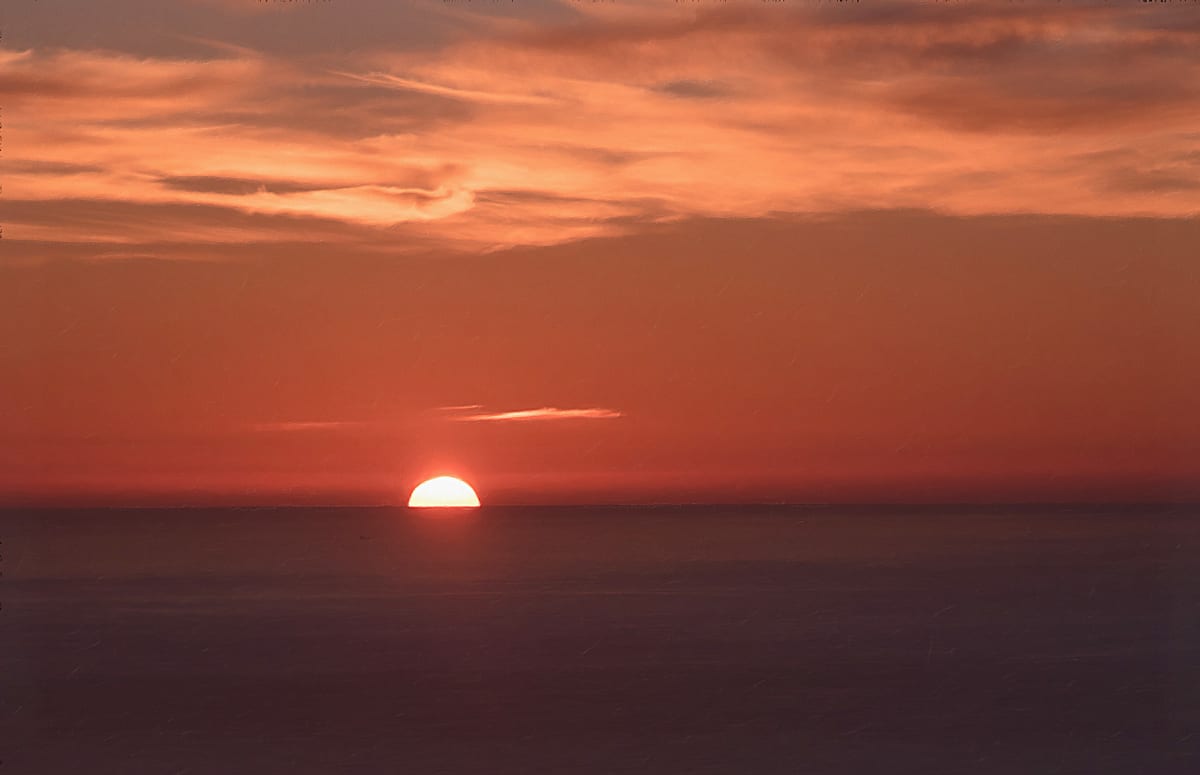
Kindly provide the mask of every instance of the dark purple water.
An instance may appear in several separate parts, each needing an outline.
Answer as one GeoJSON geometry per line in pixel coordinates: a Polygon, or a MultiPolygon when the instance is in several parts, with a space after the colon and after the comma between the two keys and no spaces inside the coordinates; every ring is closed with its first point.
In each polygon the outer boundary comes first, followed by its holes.
{"type": "Polygon", "coordinates": [[[1200,512],[1190,508],[899,509],[685,507],[664,509],[488,509],[442,518],[396,509],[57,511],[0,513],[3,572],[0,656],[5,741],[0,772],[37,774],[510,773],[1200,773],[1200,512]]]}

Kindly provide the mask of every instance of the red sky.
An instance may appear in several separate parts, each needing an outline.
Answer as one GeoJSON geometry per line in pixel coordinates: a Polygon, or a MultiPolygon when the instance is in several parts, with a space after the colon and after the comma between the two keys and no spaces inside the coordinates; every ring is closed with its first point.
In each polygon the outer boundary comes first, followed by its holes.
{"type": "Polygon", "coordinates": [[[143,503],[399,502],[421,477],[450,471],[473,481],[485,502],[711,501],[1182,500],[1200,496],[1200,9],[1174,5],[865,2],[858,4],[515,3],[505,6],[372,2],[274,5],[228,0],[167,4],[126,0],[97,9],[15,0],[6,13],[0,69],[4,241],[0,242],[0,502],[143,503]]]}

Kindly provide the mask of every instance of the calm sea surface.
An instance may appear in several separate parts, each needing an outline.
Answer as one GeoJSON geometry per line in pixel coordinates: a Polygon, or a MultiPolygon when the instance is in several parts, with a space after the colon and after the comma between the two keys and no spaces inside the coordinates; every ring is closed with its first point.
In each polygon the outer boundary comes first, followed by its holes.
{"type": "Polygon", "coordinates": [[[490,509],[441,517],[395,509],[9,511],[0,513],[0,709],[5,729],[0,772],[28,774],[521,773],[1014,773],[1200,773],[1200,512],[1193,508],[948,508],[926,509],[681,507],[490,509]]]}

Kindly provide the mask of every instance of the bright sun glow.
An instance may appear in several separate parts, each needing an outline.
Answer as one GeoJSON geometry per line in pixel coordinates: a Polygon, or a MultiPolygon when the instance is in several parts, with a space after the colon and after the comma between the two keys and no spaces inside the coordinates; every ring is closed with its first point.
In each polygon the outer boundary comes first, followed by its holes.
{"type": "Polygon", "coordinates": [[[440,476],[423,482],[414,489],[409,499],[408,506],[417,508],[436,507],[478,507],[481,503],[472,487],[460,479],[449,476],[440,476]]]}

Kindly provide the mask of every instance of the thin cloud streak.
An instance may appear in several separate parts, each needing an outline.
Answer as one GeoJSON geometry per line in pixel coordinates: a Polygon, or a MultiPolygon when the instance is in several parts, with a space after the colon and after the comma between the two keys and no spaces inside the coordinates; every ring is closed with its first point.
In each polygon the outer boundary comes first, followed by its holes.
{"type": "Polygon", "coordinates": [[[602,408],[564,409],[551,407],[492,413],[478,413],[459,416],[451,419],[462,422],[496,422],[519,421],[538,421],[580,419],[613,419],[623,417],[622,413],[615,410],[602,408]]]}
{"type": "Polygon", "coordinates": [[[384,73],[371,73],[364,75],[334,71],[338,75],[364,82],[401,90],[422,92],[472,102],[526,105],[544,105],[554,103],[551,99],[529,95],[499,93],[458,88],[408,79],[384,73]]]}

